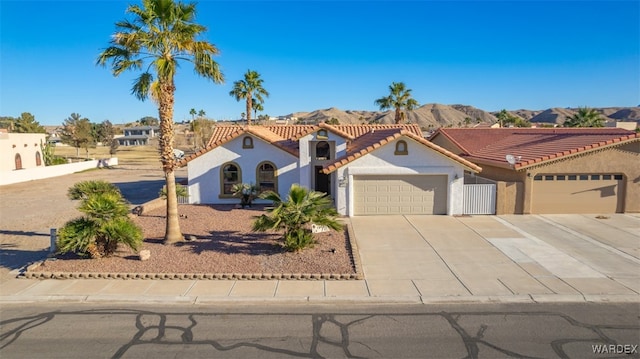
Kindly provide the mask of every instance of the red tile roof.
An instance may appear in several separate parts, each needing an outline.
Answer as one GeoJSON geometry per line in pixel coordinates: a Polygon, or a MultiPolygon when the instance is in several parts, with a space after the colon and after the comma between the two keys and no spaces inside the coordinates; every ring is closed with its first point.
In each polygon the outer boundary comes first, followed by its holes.
{"type": "Polygon", "coordinates": [[[363,134],[348,145],[346,155],[339,158],[334,162],[323,167],[323,172],[327,174],[332,172],[345,165],[367,154],[404,136],[422,144],[451,159],[461,164],[465,167],[474,172],[481,172],[480,167],[441,147],[436,145],[411,131],[400,128],[383,128],[363,134]]]}
{"type": "Polygon", "coordinates": [[[522,169],[550,161],[585,152],[635,141],[640,141],[640,137],[636,132],[615,128],[538,128],[534,129],[524,128],[474,129],[460,129],[442,128],[430,137],[430,141],[437,136],[444,136],[461,149],[460,155],[474,163],[487,164],[507,168],[512,168],[506,160],[506,154],[521,156],[520,160],[514,165],[513,169],[522,169]]]}
{"type": "Polygon", "coordinates": [[[298,140],[308,134],[323,128],[348,140],[347,155],[343,158],[338,159],[334,164],[325,167],[325,171],[329,173],[353,160],[402,136],[407,136],[459,162],[473,171],[480,171],[480,167],[424,139],[418,125],[412,124],[332,125],[321,123],[317,125],[277,125],[261,126],[257,125],[251,126],[224,125],[215,127],[212,135],[205,148],[185,158],[177,163],[178,166],[184,166],[190,161],[244,134],[251,134],[268,142],[295,156],[299,156],[298,140]]]}

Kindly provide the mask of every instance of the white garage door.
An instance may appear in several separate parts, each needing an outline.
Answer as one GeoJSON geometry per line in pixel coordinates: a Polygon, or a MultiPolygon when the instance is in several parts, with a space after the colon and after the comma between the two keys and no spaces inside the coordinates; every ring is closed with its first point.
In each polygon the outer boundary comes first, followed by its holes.
{"type": "Polygon", "coordinates": [[[408,214],[447,214],[447,175],[404,175],[400,176],[376,175],[374,176],[354,176],[354,215],[408,214]]]}

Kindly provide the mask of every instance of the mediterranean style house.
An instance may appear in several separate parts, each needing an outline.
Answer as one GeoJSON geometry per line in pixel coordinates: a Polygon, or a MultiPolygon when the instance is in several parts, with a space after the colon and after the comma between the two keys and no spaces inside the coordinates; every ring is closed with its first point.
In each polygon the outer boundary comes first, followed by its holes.
{"type": "MultiPolygon", "coordinates": [[[[497,182],[496,214],[603,213],[640,212],[640,137],[638,133],[619,128],[508,128],[488,129],[442,128],[432,135],[428,140],[483,168],[480,177],[497,182]]],[[[471,176],[467,176],[467,181],[477,180],[471,176]]]]}
{"type": "Polygon", "coordinates": [[[463,184],[465,172],[478,173],[482,168],[453,153],[424,139],[418,125],[330,125],[323,123],[318,125],[218,126],[204,149],[180,161],[178,166],[188,166],[189,203],[224,204],[237,204],[239,199],[232,197],[232,185],[239,183],[254,183],[261,191],[274,190],[285,199],[291,185],[296,183],[313,190],[324,192],[332,198],[339,213],[346,216],[392,214],[440,214],[457,215],[463,213],[463,184]]]}
{"type": "Polygon", "coordinates": [[[41,149],[41,144],[44,144],[46,136],[44,133],[10,133],[5,129],[0,129],[0,171],[5,171],[18,170],[45,166],[43,155],[41,149]]]}

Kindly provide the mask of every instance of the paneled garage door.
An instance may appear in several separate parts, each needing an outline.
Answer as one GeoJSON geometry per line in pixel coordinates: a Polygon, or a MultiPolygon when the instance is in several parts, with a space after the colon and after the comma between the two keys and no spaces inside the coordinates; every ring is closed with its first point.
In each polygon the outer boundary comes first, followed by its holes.
{"type": "Polygon", "coordinates": [[[447,214],[447,175],[404,175],[400,176],[374,175],[370,176],[354,176],[354,215],[406,214],[447,214]]]}
{"type": "Polygon", "coordinates": [[[623,176],[619,174],[550,174],[534,176],[532,196],[532,213],[536,214],[555,213],[611,213],[622,212],[622,207],[624,195],[624,186],[622,182],[623,176]]]}

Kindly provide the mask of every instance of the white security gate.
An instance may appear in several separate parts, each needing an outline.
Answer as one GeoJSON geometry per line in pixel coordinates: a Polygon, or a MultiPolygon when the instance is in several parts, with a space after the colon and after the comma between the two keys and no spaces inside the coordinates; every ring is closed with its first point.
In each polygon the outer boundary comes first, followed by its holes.
{"type": "Polygon", "coordinates": [[[496,184],[464,184],[464,205],[463,214],[490,214],[492,215],[496,213],[496,184]]]}

